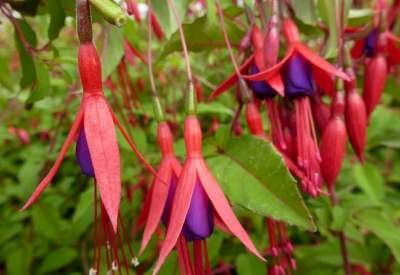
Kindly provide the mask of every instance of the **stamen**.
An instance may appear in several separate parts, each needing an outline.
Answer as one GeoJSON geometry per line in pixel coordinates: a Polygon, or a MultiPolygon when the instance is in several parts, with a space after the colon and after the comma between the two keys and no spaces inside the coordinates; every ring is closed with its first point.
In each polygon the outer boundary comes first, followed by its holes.
{"type": "Polygon", "coordinates": [[[119,267],[119,266],[116,260],[115,259],[112,263],[112,265],[111,269],[114,271],[118,271],[119,267]]]}
{"type": "Polygon", "coordinates": [[[137,257],[135,257],[131,259],[131,264],[135,267],[139,266],[140,264],[140,263],[137,257]]]}

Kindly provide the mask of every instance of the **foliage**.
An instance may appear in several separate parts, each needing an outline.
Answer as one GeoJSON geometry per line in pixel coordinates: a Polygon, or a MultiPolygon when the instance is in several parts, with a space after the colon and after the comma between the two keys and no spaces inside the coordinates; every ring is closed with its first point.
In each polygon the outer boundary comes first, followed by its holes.
{"type": "MultiPolygon", "coordinates": [[[[17,21],[26,42],[22,41],[6,17],[0,17],[0,166],[0,274],[36,274],[88,274],[92,252],[93,198],[93,182],[81,174],[76,163],[73,150],[69,151],[65,160],[51,185],[33,207],[23,212],[18,211],[52,163],[63,142],[77,110],[81,89],[77,68],[77,41],[75,29],[74,1],[66,0],[8,1],[19,15],[17,21]],[[28,133],[29,141],[25,140],[11,129],[22,129],[28,133]],[[24,42],[32,49],[42,49],[37,51],[28,51],[24,42]]],[[[299,274],[341,274],[342,265],[336,233],[341,230],[347,236],[350,262],[367,267],[374,274],[380,274],[389,268],[395,274],[400,272],[400,153],[400,104],[398,72],[389,77],[382,102],[373,115],[368,128],[366,163],[359,164],[351,149],[347,147],[347,157],[335,187],[340,204],[332,208],[327,195],[312,200],[301,194],[280,156],[269,142],[246,134],[241,137],[231,137],[228,130],[236,107],[235,98],[227,93],[216,102],[201,102],[198,107],[204,133],[204,152],[207,162],[234,206],[236,212],[260,250],[268,246],[268,238],[264,217],[268,216],[288,223],[290,235],[294,244],[299,274]],[[213,118],[218,118],[221,126],[216,134],[209,131],[213,118]]],[[[154,43],[156,81],[163,105],[167,107],[167,117],[174,127],[176,153],[182,160],[185,152],[182,135],[184,110],[183,90],[187,87],[177,26],[164,1],[154,1],[156,13],[166,34],[165,40],[154,43]]],[[[183,25],[187,37],[194,74],[203,88],[205,97],[233,71],[217,18],[203,14],[185,14],[183,25]]],[[[132,85],[130,89],[138,100],[126,102],[121,86],[115,91],[105,88],[107,97],[148,161],[156,167],[160,157],[156,141],[156,123],[152,110],[150,89],[146,65],[136,58],[136,65],[127,64],[132,85]]],[[[124,38],[144,55],[147,49],[147,28],[144,20],[139,24],[130,17],[127,24],[120,28],[111,25],[95,12],[94,38],[103,62],[103,79],[110,77],[116,83],[120,82],[116,69],[124,53],[124,38]]],[[[151,177],[133,156],[123,138],[119,136],[123,174],[123,217],[131,232],[134,250],[138,251],[141,234],[134,229],[144,199],[144,191],[151,181],[151,177]],[[138,186],[130,200],[127,193],[138,186]]],[[[293,0],[293,6],[304,40],[316,40],[324,36],[316,22],[324,22],[329,31],[324,57],[332,59],[338,54],[336,45],[337,35],[334,13],[334,0],[293,0]]],[[[250,255],[229,235],[218,232],[209,240],[210,261],[215,267],[222,261],[235,265],[237,274],[266,274],[266,265],[250,255]]],[[[246,31],[244,9],[233,5],[231,1],[223,1],[228,35],[236,46],[246,31]]],[[[370,21],[373,13],[370,5],[356,9],[347,4],[346,19],[351,26],[361,26],[370,21]]],[[[157,244],[155,239],[139,260],[138,274],[149,274],[156,257],[157,244]]],[[[177,255],[172,254],[164,265],[160,274],[177,274],[177,255]]],[[[176,1],[181,17],[192,3],[188,1],[176,1]]],[[[245,126],[245,118],[239,121],[245,126]]]]}

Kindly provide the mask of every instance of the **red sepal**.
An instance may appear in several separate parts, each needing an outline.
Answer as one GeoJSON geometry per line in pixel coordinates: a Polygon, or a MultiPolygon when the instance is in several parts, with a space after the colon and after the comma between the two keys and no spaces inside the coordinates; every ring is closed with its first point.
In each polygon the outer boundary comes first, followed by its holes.
{"type": "Polygon", "coordinates": [[[81,105],[78,113],[73,123],[66,139],[56,160],[54,164],[48,173],[45,177],[39,184],[33,193],[25,204],[20,210],[25,210],[35,202],[40,196],[43,191],[50,183],[57,172],[64,158],[67,151],[70,146],[75,140],[75,138],[82,124],[84,109],[81,105]]]}
{"type": "MultiPolygon", "coordinates": [[[[236,73],[231,74],[226,80],[213,91],[209,97],[208,100],[212,100],[214,99],[226,91],[238,82],[238,77],[236,73]]],[[[255,55],[251,55],[248,59],[246,59],[244,63],[241,65],[240,70],[241,74],[247,73],[248,68],[249,68],[253,61],[255,55]]]]}
{"type": "Polygon", "coordinates": [[[92,96],[84,99],[85,108],[84,119],[84,127],[88,145],[97,183],[99,187],[100,197],[115,232],[117,231],[118,216],[121,194],[121,173],[119,149],[113,119],[104,97],[100,96],[92,96]]]}

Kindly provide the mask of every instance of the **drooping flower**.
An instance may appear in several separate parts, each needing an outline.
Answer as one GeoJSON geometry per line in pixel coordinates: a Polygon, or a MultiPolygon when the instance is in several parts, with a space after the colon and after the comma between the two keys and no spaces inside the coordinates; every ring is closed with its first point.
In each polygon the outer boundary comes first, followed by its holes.
{"type": "Polygon", "coordinates": [[[170,215],[173,197],[176,187],[176,185],[182,169],[181,165],[174,154],[173,145],[173,140],[171,132],[167,122],[160,122],[158,126],[157,137],[158,143],[161,151],[162,157],[157,173],[158,176],[154,178],[150,192],[150,200],[142,242],[140,252],[142,253],[150,240],[151,236],[159,225],[161,220],[166,225],[168,224],[170,215]]]}
{"type": "Polygon", "coordinates": [[[335,76],[348,81],[347,75],[343,72],[337,69],[314,52],[301,42],[297,27],[291,19],[285,19],[283,23],[283,29],[285,37],[289,45],[287,50],[283,59],[275,65],[254,75],[244,75],[243,78],[250,80],[264,80],[271,84],[276,82],[279,78],[282,71],[289,62],[293,62],[293,56],[298,60],[303,59],[312,72],[316,85],[329,94],[333,94],[334,86],[332,77],[335,76]]]}
{"type": "Polygon", "coordinates": [[[202,251],[201,244],[213,232],[213,223],[212,219],[217,219],[253,253],[260,258],[263,259],[257,250],[244,229],[240,224],[230,206],[229,203],[214,177],[209,170],[202,156],[202,135],[200,125],[196,116],[191,115],[186,118],[185,123],[184,136],[187,156],[179,178],[175,192],[171,213],[167,231],[153,274],[157,273],[168,255],[177,243],[182,234],[190,239],[194,239],[195,251],[195,268],[202,271],[202,262],[201,255],[202,251]],[[196,257],[199,260],[196,266],[196,257]]]}
{"type": "Polygon", "coordinates": [[[58,156],[55,163],[46,176],[40,183],[22,209],[26,209],[36,201],[44,190],[50,183],[55,175],[61,164],[65,155],[77,136],[78,136],[77,147],[76,151],[78,162],[81,168],[82,172],[89,176],[94,176],[98,186],[102,202],[115,232],[117,228],[118,215],[121,193],[120,156],[116,137],[115,126],[119,128],[121,132],[138,158],[151,172],[155,173],[151,167],[140,153],[126,131],[120,123],[107,102],[102,90],[101,71],[101,64],[95,47],[91,41],[80,45],[78,56],[79,71],[83,88],[83,98],[76,117],[58,156]]]}

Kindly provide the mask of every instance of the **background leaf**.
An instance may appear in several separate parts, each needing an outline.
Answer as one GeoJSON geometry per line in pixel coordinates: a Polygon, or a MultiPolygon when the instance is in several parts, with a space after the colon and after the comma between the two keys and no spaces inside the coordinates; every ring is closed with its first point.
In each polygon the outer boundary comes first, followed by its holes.
{"type": "Polygon", "coordinates": [[[250,210],[260,215],[267,216],[292,224],[301,226],[310,230],[316,230],[311,216],[301,197],[294,180],[289,173],[277,151],[270,144],[259,138],[247,135],[237,138],[233,138],[226,143],[222,148],[223,154],[219,156],[210,158],[207,161],[214,174],[223,188],[228,197],[232,202],[250,210]]]}

